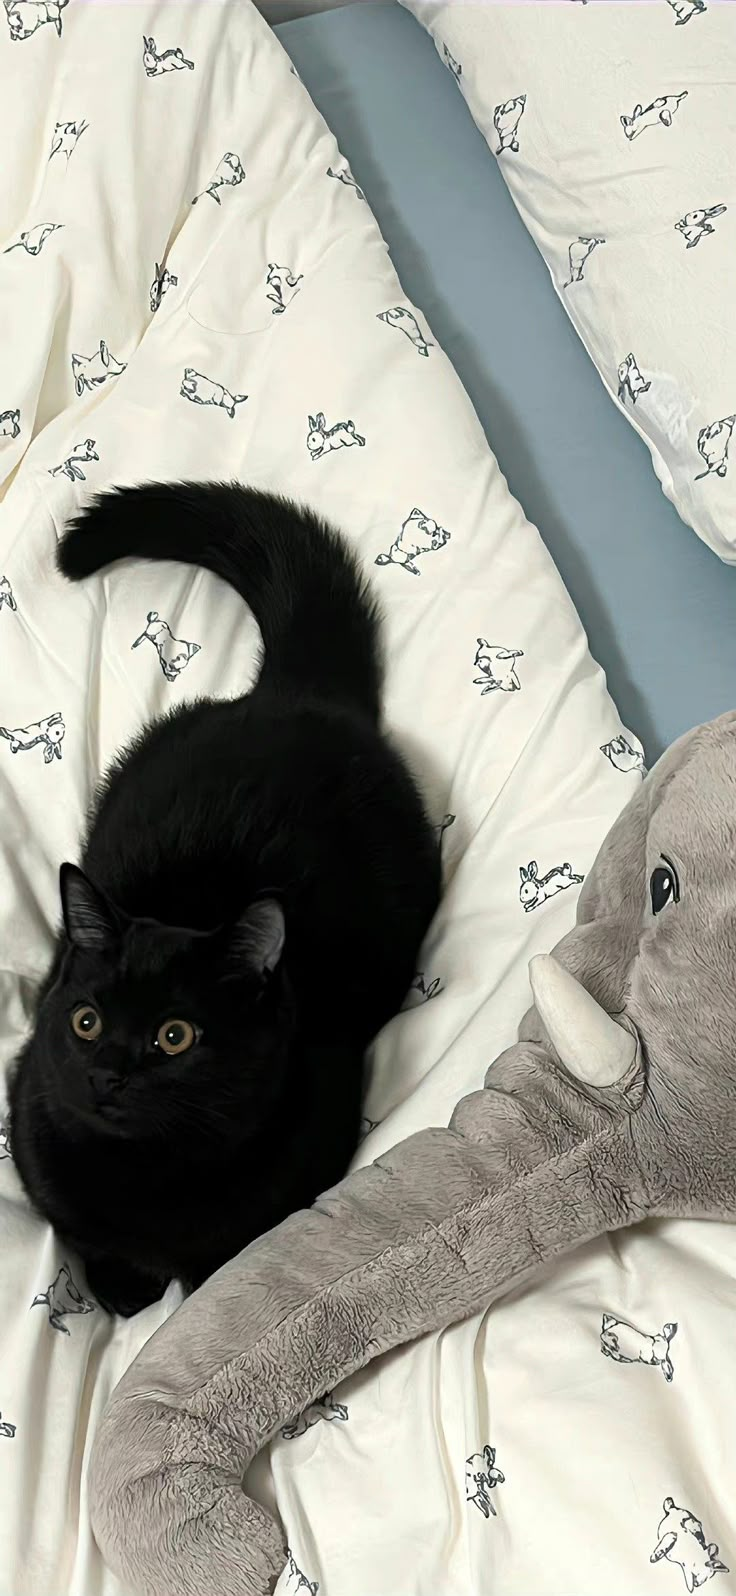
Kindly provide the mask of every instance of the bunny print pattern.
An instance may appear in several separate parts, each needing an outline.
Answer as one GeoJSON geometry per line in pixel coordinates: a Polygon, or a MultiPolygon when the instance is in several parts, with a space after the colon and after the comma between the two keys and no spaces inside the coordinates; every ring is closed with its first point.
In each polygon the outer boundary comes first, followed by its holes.
{"type": "Polygon", "coordinates": [[[607,757],[614,768],[624,774],[635,770],[644,771],[645,765],[643,750],[639,748],[635,748],[626,736],[621,734],[600,747],[600,751],[607,757]]]}
{"type": "Polygon", "coordinates": [[[680,26],[689,22],[695,16],[706,12],[707,6],[704,0],[666,0],[675,15],[675,25],[680,26]]]}
{"type": "Polygon", "coordinates": [[[329,166],[327,170],[327,175],[353,190],[359,200],[365,201],[365,194],[352,175],[349,167],[346,162],[338,171],[329,166]]]}
{"type": "Polygon", "coordinates": [[[120,375],[126,370],[126,363],[120,362],[111,354],[105,341],[101,339],[98,351],[90,357],[73,353],[71,357],[72,372],[77,396],[81,397],[86,390],[93,390],[107,381],[120,375]]]}
{"type": "Polygon", "coordinates": [[[62,13],[70,0],[3,0],[11,39],[15,42],[29,39],[41,28],[47,25],[51,25],[60,39],[62,32],[62,13]]]}
{"type": "Polygon", "coordinates": [[[100,461],[96,449],[95,439],[88,438],[82,442],[76,444],[68,457],[58,465],[50,469],[48,474],[54,477],[65,475],[71,481],[86,481],[86,475],[82,468],[83,464],[100,461]]]}
{"type": "Polygon", "coordinates": [[[379,554],[374,561],[379,567],[391,564],[400,565],[408,574],[421,575],[417,561],[424,554],[435,552],[445,546],[450,539],[450,533],[416,506],[402,525],[401,530],[387,552],[379,554]]]}
{"type": "Polygon", "coordinates": [[[246,402],[248,394],[234,394],[221,384],[196,371],[188,366],[184,372],[180,389],[181,396],[194,404],[213,407],[224,410],[231,420],[235,419],[236,407],[246,402]]]}
{"type": "Polygon", "coordinates": [[[156,261],[154,278],[151,284],[149,294],[151,311],[153,315],[160,307],[164,296],[170,288],[178,285],[178,276],[173,274],[165,267],[160,266],[156,261]]]}
{"type": "Polygon", "coordinates": [[[76,148],[78,141],[89,125],[85,119],[74,121],[57,122],[54,129],[49,157],[49,161],[58,154],[65,155],[67,165],[76,148]]]}
{"type": "Polygon", "coordinates": [[[83,1296],[73,1279],[68,1263],[63,1263],[54,1279],[45,1291],[38,1293],[33,1299],[30,1307],[45,1306],[47,1310],[49,1323],[53,1330],[69,1335],[70,1331],[64,1321],[69,1316],[90,1314],[94,1310],[95,1304],[83,1296]]]}
{"type": "Polygon", "coordinates": [[[496,1516],[496,1511],[491,1494],[494,1489],[505,1481],[505,1474],[495,1465],[496,1449],[486,1443],[481,1452],[473,1454],[467,1458],[465,1466],[465,1490],[467,1503],[473,1503],[487,1520],[491,1516],[496,1516]]]}
{"type": "Polygon", "coordinates": [[[272,314],[281,314],[295,296],[303,279],[302,274],[295,275],[289,268],[272,263],[268,265],[266,280],[267,292],[267,299],[272,302],[272,314]]]}
{"type": "Polygon", "coordinates": [[[673,119],[683,100],[687,97],[688,90],[679,93],[656,97],[646,108],[640,102],[630,115],[623,114],[620,118],[620,123],[629,142],[637,138],[648,129],[660,126],[668,128],[672,126],[673,119]]]}
{"type": "Polygon", "coordinates": [[[496,154],[500,155],[505,151],[518,152],[520,147],[518,135],[518,127],[526,105],[526,95],[522,94],[495,107],[493,115],[493,120],[498,138],[496,154]]]}
{"type": "Polygon", "coordinates": [[[718,1545],[714,1542],[706,1543],[702,1522],[688,1509],[677,1506],[671,1496],[667,1496],[662,1505],[663,1516],[658,1526],[658,1541],[650,1556],[650,1563],[657,1563],[664,1559],[680,1567],[687,1591],[691,1593],[705,1584],[718,1573],[728,1573],[729,1569],[720,1557],[718,1545]]]}
{"type": "Polygon", "coordinates": [[[196,205],[200,199],[207,195],[213,199],[217,205],[221,206],[220,190],[229,187],[236,187],[245,180],[246,172],[238,156],[233,151],[227,151],[219,162],[211,179],[203,191],[192,200],[192,204],[196,205]]]}
{"type": "Polygon", "coordinates": [[[319,1582],[309,1580],[298,1565],[291,1550],[287,1547],[286,1588],[290,1596],[298,1596],[299,1592],[305,1591],[308,1596],[317,1596],[319,1589],[319,1582]]]}
{"type": "Polygon", "coordinates": [[[7,254],[16,249],[22,249],[28,256],[35,257],[41,254],[44,244],[51,235],[62,228],[63,224],[53,223],[40,223],[21,233],[16,241],[5,249],[3,253],[7,254]]]}
{"type": "Polygon", "coordinates": [[[641,395],[650,390],[651,382],[644,379],[633,353],[629,353],[619,365],[618,370],[618,398],[623,404],[628,397],[634,405],[641,395]]]}
{"type": "Polygon", "coordinates": [[[532,861],[525,867],[520,867],[520,877],[519,900],[525,912],[531,912],[559,893],[583,881],[583,876],[572,872],[571,865],[567,862],[550,870],[547,874],[539,878],[537,861],[532,861]]]}
{"type": "Polygon", "coordinates": [[[430,348],[434,347],[422,332],[416,317],[412,312],[403,307],[397,306],[383,312],[378,313],[378,319],[404,333],[421,356],[428,356],[430,348]]]}
{"type": "Polygon", "coordinates": [[[183,52],[179,47],[171,48],[158,53],[154,37],[143,37],[143,63],[146,74],[149,78],[154,78],[173,71],[194,70],[194,62],[184,57],[183,52]]]}
{"type": "Polygon", "coordinates": [[[677,1332],[678,1326],[676,1322],[666,1322],[660,1333],[648,1334],[640,1331],[626,1321],[604,1313],[600,1335],[601,1353],[616,1362],[624,1364],[638,1363],[661,1369],[667,1383],[673,1383],[674,1369],[670,1353],[671,1343],[677,1332]]]}
{"type": "Polygon", "coordinates": [[[317,460],[334,451],[356,445],[362,448],[365,444],[365,438],[356,432],[354,422],[350,419],[327,428],[324,413],[319,411],[314,417],[309,415],[308,422],[307,447],[312,460],[317,460]]]}
{"type": "Polygon", "coordinates": [[[201,645],[176,638],[173,634],[167,622],[160,617],[158,612],[154,610],[148,613],[146,627],[131,645],[131,649],[137,649],[144,640],[151,641],[157,652],[164,677],[170,682],[176,681],[193,657],[200,652],[201,645]]]}
{"type": "Polygon", "coordinates": [[[523,657],[523,650],[490,645],[486,639],[478,638],[473,666],[482,673],[472,680],[474,684],[482,687],[481,696],[485,696],[494,691],[515,692],[520,690],[521,686],[516,667],[516,661],[523,657]]]}
{"type": "Polygon", "coordinates": [[[0,413],[0,437],[9,437],[14,440],[19,436],[20,430],[20,408],[8,409],[0,413]]]}
{"type": "Polygon", "coordinates": [[[684,236],[687,249],[691,249],[700,243],[701,239],[714,234],[715,230],[711,224],[713,219],[725,213],[728,208],[723,204],[718,204],[708,208],[699,208],[688,212],[675,223],[675,230],[684,236]]]}
{"type": "Polygon", "coordinates": [[[584,267],[593,250],[606,242],[605,238],[592,236],[580,236],[569,245],[568,254],[569,278],[563,285],[565,289],[584,280],[584,267]]]}
{"type": "Polygon", "coordinates": [[[294,1439],[304,1434],[310,1428],[322,1420],[326,1422],[347,1422],[349,1416],[347,1405],[334,1401],[332,1392],[327,1392],[323,1397],[313,1403],[295,1420],[283,1427],[280,1432],[283,1439],[288,1440],[294,1439]]]}
{"type": "Polygon", "coordinates": [[[43,759],[45,764],[50,765],[53,761],[62,759],[62,751],[61,744],[67,731],[61,712],[56,712],[38,722],[12,728],[0,725],[0,737],[8,742],[11,754],[15,755],[19,752],[28,752],[39,745],[43,750],[43,759]]]}
{"type": "Polygon", "coordinates": [[[698,436],[697,447],[707,469],[697,474],[696,481],[713,474],[723,479],[727,475],[729,446],[736,421],[736,414],[732,414],[702,428],[698,436]]]}

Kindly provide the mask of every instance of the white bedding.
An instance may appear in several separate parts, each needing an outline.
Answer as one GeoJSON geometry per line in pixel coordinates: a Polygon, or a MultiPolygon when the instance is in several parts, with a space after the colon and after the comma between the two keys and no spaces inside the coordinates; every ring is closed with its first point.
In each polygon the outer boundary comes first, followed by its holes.
{"type": "MultiPolygon", "coordinates": [[[[73,590],[54,574],[54,543],[65,517],[89,490],[148,477],[237,477],[306,499],[341,523],[363,554],[386,614],[388,722],[414,760],[442,835],[448,890],[405,1009],[376,1044],[364,1160],[419,1126],[440,1122],[510,1040],[528,999],[527,958],[555,942],[573,921],[576,889],[608,827],[641,778],[639,745],[621,727],[574,611],[539,538],[509,494],[470,405],[424,318],[404,297],[369,209],[279,45],[250,5],[6,1],[0,13],[1,148],[14,153],[0,175],[0,232],[11,253],[0,256],[0,411],[12,412],[0,439],[0,1047],[6,1067],[22,1039],[57,921],[57,866],[75,851],[98,773],[143,720],[190,695],[238,693],[252,678],[258,634],[241,602],[209,576],[170,567],[129,565],[73,590]]],[[[336,1395],[337,1408],[274,1445],[254,1475],[282,1512],[293,1552],[280,1591],[319,1586],[325,1596],[439,1596],[619,1593],[683,1588],[675,1555],[698,1559],[698,1539],[682,1527],[664,1566],[650,1564],[666,1495],[704,1520],[706,1540],[728,1541],[734,1516],[723,1465],[735,1418],[722,1380],[735,1252],[727,1227],[669,1226],[601,1241],[489,1314],[377,1363],[336,1395]],[[600,1359],[602,1313],[635,1325],[618,1336],[633,1357],[651,1350],[653,1368],[600,1359]],[[645,1337],[677,1319],[673,1385],[662,1379],[663,1350],[645,1337]],[[466,1486],[466,1461],[480,1454],[489,1484],[466,1486]]],[[[0,1141],[0,1596],[122,1596],[93,1546],[85,1511],[85,1468],[96,1420],[113,1383],[178,1299],[177,1290],[134,1321],[113,1323],[92,1303],[80,1264],[31,1213],[21,1193],[6,1143],[0,1141]]]]}

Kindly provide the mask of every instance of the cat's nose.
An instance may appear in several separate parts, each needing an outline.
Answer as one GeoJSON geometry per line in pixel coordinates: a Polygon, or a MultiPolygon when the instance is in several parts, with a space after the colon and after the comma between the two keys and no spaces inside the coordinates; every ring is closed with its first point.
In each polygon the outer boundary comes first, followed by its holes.
{"type": "Polygon", "coordinates": [[[109,1098],[124,1085],[123,1077],[112,1069],[103,1066],[99,1066],[89,1070],[88,1075],[89,1084],[94,1094],[99,1098],[109,1098]]]}

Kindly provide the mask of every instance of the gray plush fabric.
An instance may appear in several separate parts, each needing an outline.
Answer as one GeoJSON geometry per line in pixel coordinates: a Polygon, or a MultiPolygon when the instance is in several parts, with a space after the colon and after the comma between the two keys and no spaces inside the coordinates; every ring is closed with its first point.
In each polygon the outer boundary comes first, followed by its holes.
{"type": "Polygon", "coordinates": [[[460,1101],[449,1126],[413,1136],[248,1248],[187,1301],[150,1341],[115,1390],[96,1437],[89,1482],[93,1527],[107,1561],[143,1596],[262,1596],[272,1589],[286,1558],[281,1529],[240,1487],[245,1467],[282,1424],[380,1353],[473,1313],[532,1275],[550,1260],[602,1233],[654,1215],[724,1218],[736,1212],[736,713],[689,733],[666,753],[611,830],[581,893],[577,925],[555,950],[557,957],[637,1039],[636,1058],[620,1081],[604,1090],[585,1086],[562,1065],[534,1008],[523,1020],[520,1041],[494,1061],[483,1089],[460,1101]],[[664,855],[677,871],[681,897],[653,916],[648,881],[664,855]]]}

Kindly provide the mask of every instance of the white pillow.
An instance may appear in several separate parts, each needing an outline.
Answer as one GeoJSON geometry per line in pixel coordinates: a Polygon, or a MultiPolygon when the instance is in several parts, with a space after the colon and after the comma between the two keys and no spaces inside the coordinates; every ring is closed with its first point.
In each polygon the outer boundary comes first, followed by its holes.
{"type": "Polygon", "coordinates": [[[591,0],[502,5],[402,0],[428,28],[499,163],[518,209],[546,261],[559,296],[611,394],[649,446],[659,481],[685,521],[726,561],[736,562],[736,365],[736,4],[710,0],[591,0]]]}

